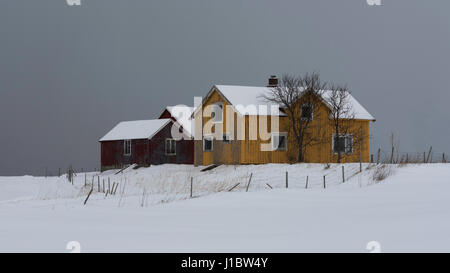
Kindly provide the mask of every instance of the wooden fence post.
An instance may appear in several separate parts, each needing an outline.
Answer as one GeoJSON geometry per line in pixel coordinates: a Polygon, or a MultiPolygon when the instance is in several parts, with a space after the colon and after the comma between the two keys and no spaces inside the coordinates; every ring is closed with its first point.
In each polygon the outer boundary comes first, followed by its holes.
{"type": "Polygon", "coordinates": [[[381,148],[378,149],[377,158],[377,166],[379,164],[380,160],[380,158],[381,148]]]}
{"type": "Polygon", "coordinates": [[[424,152],[423,155],[423,163],[426,163],[426,152],[424,152]]]}
{"type": "Polygon", "coordinates": [[[394,135],[392,132],[391,146],[392,144],[391,151],[390,164],[394,163],[393,162],[394,152],[394,135]]]}
{"type": "Polygon", "coordinates": [[[443,153],[442,156],[442,163],[446,163],[445,153],[443,153]]]}
{"type": "Polygon", "coordinates": [[[309,176],[307,176],[306,179],[305,189],[309,188],[308,187],[309,176]]]}
{"type": "Polygon", "coordinates": [[[61,175],[61,168],[58,168],[58,177],[62,176],[61,175]]]}
{"type": "Polygon", "coordinates": [[[194,197],[193,196],[193,177],[191,177],[190,184],[190,198],[194,197]]]}
{"type": "Polygon", "coordinates": [[[98,192],[100,192],[100,178],[98,175],[98,192]]]}
{"type": "Polygon", "coordinates": [[[431,155],[432,151],[432,147],[431,145],[428,153],[426,164],[427,163],[432,163],[429,161],[432,161],[431,155]]]}
{"type": "Polygon", "coordinates": [[[286,170],[286,188],[288,188],[288,173],[286,170]]]}
{"type": "Polygon", "coordinates": [[[231,188],[228,190],[230,192],[240,184],[241,183],[238,183],[236,184],[231,188]]]}
{"type": "Polygon", "coordinates": [[[374,156],[372,153],[371,156],[370,163],[374,163],[374,156]]]}
{"type": "Polygon", "coordinates": [[[409,155],[407,152],[406,157],[406,164],[410,163],[409,162],[409,155]]]}
{"type": "Polygon", "coordinates": [[[252,176],[252,172],[249,179],[249,181],[246,188],[246,191],[247,193],[251,182],[252,176]]]}
{"type": "Polygon", "coordinates": [[[103,188],[102,186],[102,192],[105,193],[105,179],[102,179],[103,184],[102,182],[103,186],[102,184],[103,188]]]}
{"type": "Polygon", "coordinates": [[[87,184],[87,175],[85,172],[85,179],[84,186],[88,185],[87,184]]]}
{"type": "Polygon", "coordinates": [[[323,187],[325,190],[326,186],[326,178],[324,174],[323,179],[323,187]]]}
{"type": "Polygon", "coordinates": [[[110,178],[108,176],[108,191],[110,191],[110,178]]]}
{"type": "Polygon", "coordinates": [[[93,190],[93,189],[92,187],[87,196],[87,197],[84,202],[84,204],[85,206],[87,202],[93,190]]]}
{"type": "Polygon", "coordinates": [[[345,181],[345,175],[344,166],[342,166],[342,183],[346,182],[345,181]]]}

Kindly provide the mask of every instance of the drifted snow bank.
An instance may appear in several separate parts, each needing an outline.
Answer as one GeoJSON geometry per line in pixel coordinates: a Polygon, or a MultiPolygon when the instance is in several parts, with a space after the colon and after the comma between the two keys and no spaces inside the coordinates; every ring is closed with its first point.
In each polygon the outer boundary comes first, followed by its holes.
{"type": "Polygon", "coordinates": [[[428,164],[391,167],[391,175],[379,183],[372,180],[377,168],[364,165],[363,172],[359,174],[359,164],[345,164],[346,182],[342,184],[341,165],[304,164],[292,165],[271,164],[252,166],[222,166],[205,173],[192,166],[166,165],[134,170],[127,170],[122,174],[114,175],[115,171],[106,172],[99,178],[121,183],[115,195],[106,197],[103,193],[98,193],[94,181],[94,192],[86,206],[82,205],[93,177],[98,180],[94,173],[87,174],[88,186],[84,188],[84,174],[78,174],[73,186],[62,178],[10,177],[0,177],[0,251],[48,251],[65,252],[66,242],[75,240],[81,243],[82,251],[91,252],[101,251],[200,252],[296,252],[300,251],[339,252],[367,252],[366,246],[369,241],[379,241],[382,252],[411,251],[428,251],[449,252],[450,244],[448,233],[450,229],[450,164],[428,164]],[[194,194],[197,198],[189,199],[190,177],[194,177],[194,194]],[[250,173],[254,173],[249,192],[245,192],[250,173]],[[288,171],[289,189],[285,190],[285,175],[288,171]],[[237,183],[242,183],[231,192],[226,190],[237,183]],[[327,189],[323,189],[323,175],[326,176],[327,189]],[[308,189],[304,189],[307,175],[309,179],[308,189]],[[270,190],[266,183],[270,184],[274,189],[270,190]]]}
{"type": "MultiPolygon", "coordinates": [[[[77,174],[73,185],[67,181],[64,175],[60,177],[34,177],[30,176],[16,177],[0,177],[0,185],[4,190],[0,192],[0,202],[27,200],[55,201],[60,200],[66,202],[75,201],[82,204],[89,191],[93,187],[93,192],[88,201],[88,205],[102,205],[111,206],[114,202],[118,206],[137,206],[144,207],[155,204],[163,203],[190,198],[192,178],[192,197],[200,197],[221,192],[228,192],[231,188],[233,192],[246,191],[248,185],[248,191],[262,191],[280,188],[286,188],[286,172],[288,177],[287,187],[291,189],[319,189],[343,186],[342,165],[336,164],[327,165],[323,164],[279,164],[228,166],[224,165],[206,172],[200,172],[205,167],[195,167],[191,165],[177,165],[168,164],[135,169],[130,168],[118,173],[119,170],[111,170],[101,173],[81,173],[77,174]],[[114,195],[105,193],[117,183],[118,184],[114,195]]],[[[361,176],[365,180],[364,185],[369,185],[373,181],[366,181],[370,175],[370,170],[374,165],[362,164],[363,172],[360,173],[360,164],[344,164],[344,175],[347,186],[361,186],[361,176]],[[354,182],[355,177],[359,177],[358,183],[354,182]]]]}

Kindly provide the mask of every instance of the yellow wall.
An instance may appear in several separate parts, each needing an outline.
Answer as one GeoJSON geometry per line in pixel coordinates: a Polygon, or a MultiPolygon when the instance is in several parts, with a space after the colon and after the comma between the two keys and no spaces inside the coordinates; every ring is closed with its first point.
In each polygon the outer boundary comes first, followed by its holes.
{"type": "MultiPolygon", "coordinates": [[[[249,135],[251,130],[255,130],[259,132],[258,127],[260,119],[267,120],[267,127],[270,132],[270,117],[252,116],[247,116],[243,119],[245,130],[245,140],[236,140],[236,135],[238,119],[238,114],[234,111],[228,113],[227,105],[230,105],[225,98],[223,98],[217,90],[213,90],[210,96],[204,101],[202,111],[206,106],[219,102],[223,102],[224,108],[223,123],[215,123],[211,130],[207,123],[212,118],[203,116],[202,120],[205,131],[204,134],[212,134],[216,133],[219,138],[213,141],[213,151],[209,152],[203,152],[203,141],[195,141],[195,164],[201,165],[220,164],[252,164],[275,163],[290,163],[297,162],[298,154],[296,140],[290,129],[290,121],[288,117],[280,117],[279,122],[279,132],[287,132],[288,136],[288,147],[287,151],[261,151],[261,143],[270,143],[270,140],[261,140],[261,136],[258,134],[256,140],[249,140],[249,135]],[[229,118],[234,118],[234,131],[233,140],[228,144],[222,143],[219,131],[227,132],[227,122],[229,118]],[[256,119],[258,125],[254,128],[249,127],[250,119],[256,119]]],[[[304,156],[304,161],[314,163],[337,162],[337,155],[332,153],[332,136],[334,132],[332,121],[329,117],[330,112],[326,104],[320,103],[319,109],[315,109],[313,120],[308,128],[307,133],[314,141],[305,147],[304,156]]],[[[347,123],[348,127],[348,134],[355,134],[354,138],[353,153],[348,155],[342,154],[341,162],[360,162],[360,156],[362,161],[367,163],[370,159],[369,134],[369,120],[352,120],[347,123]],[[361,137],[361,141],[357,140],[361,137]]],[[[297,114],[300,115],[300,107],[297,107],[297,114]]],[[[298,105],[302,104],[301,99],[298,105]]]]}

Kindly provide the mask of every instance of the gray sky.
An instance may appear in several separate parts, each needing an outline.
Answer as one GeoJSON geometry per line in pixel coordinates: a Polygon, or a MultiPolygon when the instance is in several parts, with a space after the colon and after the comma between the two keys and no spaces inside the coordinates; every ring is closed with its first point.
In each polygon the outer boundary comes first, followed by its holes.
{"type": "Polygon", "coordinates": [[[348,84],[354,95],[377,119],[373,127],[373,152],[379,147],[389,150],[391,131],[400,139],[400,151],[422,152],[432,145],[436,152],[450,152],[448,141],[450,133],[450,90],[448,81],[450,74],[450,0],[382,0],[383,7],[368,6],[365,0],[201,0],[82,0],[82,7],[68,7],[65,0],[7,0],[0,3],[0,139],[2,154],[0,161],[0,175],[43,174],[46,166],[54,175],[59,167],[66,168],[71,163],[76,168],[92,169],[99,166],[99,139],[119,121],[156,118],[166,105],[193,104],[193,96],[203,96],[213,84],[265,85],[268,75],[288,73],[295,74],[318,70],[324,80],[348,84]]]}

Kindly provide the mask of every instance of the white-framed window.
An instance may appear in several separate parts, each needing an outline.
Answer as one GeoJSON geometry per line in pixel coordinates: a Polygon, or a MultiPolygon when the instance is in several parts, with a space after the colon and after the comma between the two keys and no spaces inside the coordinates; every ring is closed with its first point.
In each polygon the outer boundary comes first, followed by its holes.
{"type": "Polygon", "coordinates": [[[223,108],[223,104],[222,102],[218,102],[214,104],[213,105],[213,110],[211,114],[212,119],[213,123],[222,123],[223,121],[223,112],[224,112],[223,108]]]}
{"type": "Polygon", "coordinates": [[[213,137],[211,136],[205,136],[203,140],[203,151],[208,152],[212,151],[213,149],[213,137]]]}
{"type": "Polygon", "coordinates": [[[287,149],[287,133],[285,132],[278,132],[276,133],[272,133],[271,141],[273,150],[279,150],[286,151],[287,149]]]}
{"type": "Polygon", "coordinates": [[[165,144],[165,154],[168,155],[176,155],[176,140],[172,139],[166,139],[165,144]]]}
{"type": "Polygon", "coordinates": [[[333,134],[332,137],[332,149],[334,154],[336,154],[339,152],[343,154],[352,154],[353,152],[353,135],[349,134],[344,134],[337,136],[335,135],[337,134],[333,134]]]}
{"type": "Polygon", "coordinates": [[[228,144],[230,143],[230,134],[226,133],[227,134],[223,134],[223,143],[228,144]]]}
{"type": "Polygon", "coordinates": [[[301,107],[301,118],[307,120],[312,120],[313,118],[313,106],[310,104],[303,104],[301,107]]]}
{"type": "Polygon", "coordinates": [[[131,155],[131,140],[124,140],[124,155],[131,155]]]}

